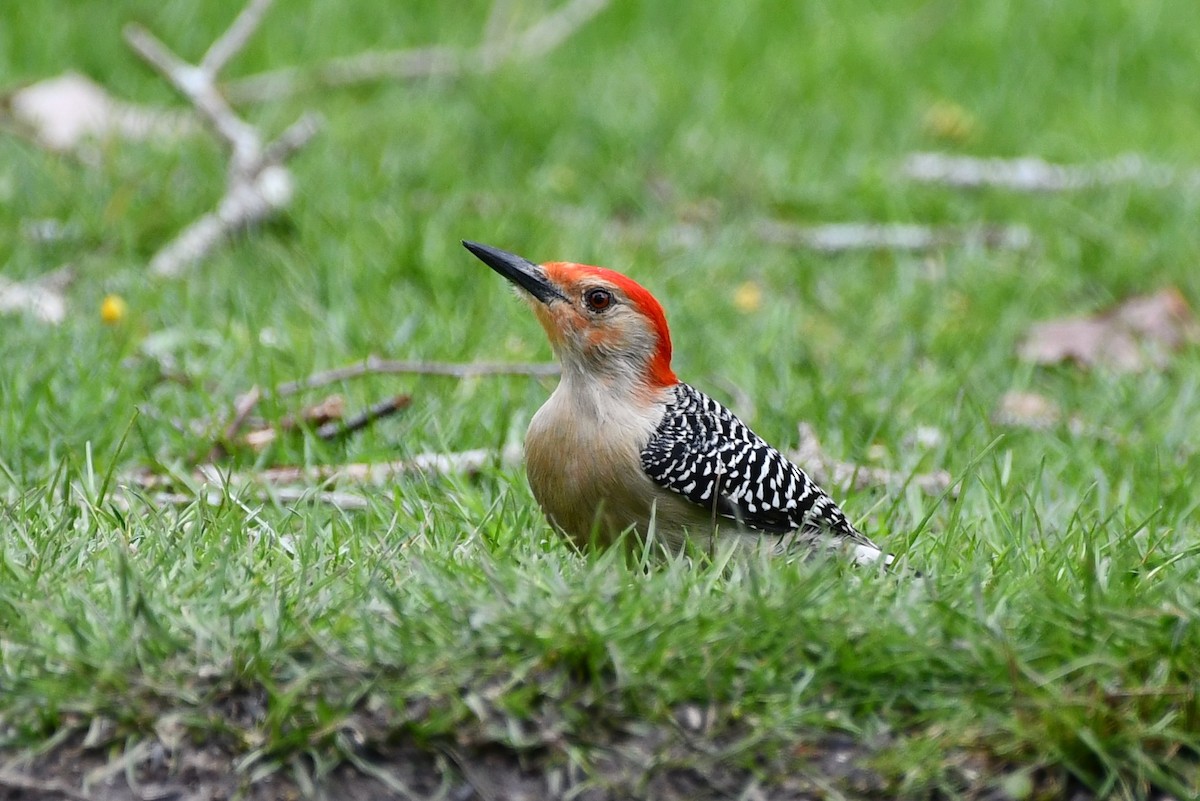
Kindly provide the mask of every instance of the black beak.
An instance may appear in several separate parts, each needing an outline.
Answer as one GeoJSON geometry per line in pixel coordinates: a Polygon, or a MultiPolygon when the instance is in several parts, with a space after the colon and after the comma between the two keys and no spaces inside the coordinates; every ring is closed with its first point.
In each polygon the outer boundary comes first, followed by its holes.
{"type": "Polygon", "coordinates": [[[461,243],[474,255],[498,273],[529,293],[540,302],[547,304],[554,300],[567,300],[553,283],[551,283],[542,267],[519,256],[485,245],[465,240],[461,243]]]}

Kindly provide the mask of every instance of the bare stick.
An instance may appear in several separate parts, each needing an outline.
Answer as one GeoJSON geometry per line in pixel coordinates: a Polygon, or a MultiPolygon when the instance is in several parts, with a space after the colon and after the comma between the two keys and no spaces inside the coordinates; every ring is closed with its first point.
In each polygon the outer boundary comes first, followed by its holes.
{"type": "MultiPolygon", "coordinates": [[[[317,503],[348,511],[358,511],[370,508],[370,501],[364,496],[342,491],[322,491],[304,487],[269,487],[247,492],[249,497],[262,501],[274,500],[284,503],[298,503],[302,502],[317,503]]],[[[148,496],[151,501],[160,506],[184,506],[193,502],[202,497],[210,505],[220,505],[225,498],[226,490],[222,488],[206,490],[198,493],[161,492],[148,496]]],[[[246,491],[243,487],[239,492],[246,491]]]]}
{"type": "Polygon", "coordinates": [[[451,77],[467,73],[486,74],[507,63],[532,59],[543,55],[559,46],[607,6],[610,0],[571,0],[514,37],[488,38],[499,27],[495,21],[503,10],[504,0],[498,0],[492,19],[486,27],[484,42],[472,50],[438,46],[401,50],[369,52],[327,61],[314,69],[293,67],[261,73],[229,83],[224,91],[232,101],[250,103],[281,99],[312,88],[342,86],[384,80],[407,80],[432,77],[451,77]]]}
{"type": "Polygon", "coordinates": [[[400,51],[370,52],[332,60],[319,66],[312,73],[306,68],[284,68],[235,81],[226,86],[225,90],[232,102],[243,103],[262,102],[290,97],[312,87],[338,87],[387,79],[408,80],[419,78],[455,75],[463,71],[463,54],[456,49],[442,46],[432,46],[400,51]]]}
{"type": "Polygon", "coordinates": [[[499,41],[507,35],[511,27],[513,0],[493,0],[488,16],[483,28],[482,38],[484,42],[499,41]]]}
{"type": "Polygon", "coordinates": [[[125,102],[109,94],[107,90],[84,76],[68,71],[58,76],[45,79],[19,89],[3,100],[12,115],[0,113],[0,128],[29,139],[36,145],[55,152],[68,154],[87,164],[95,163],[99,155],[90,145],[93,139],[119,136],[134,140],[177,138],[196,129],[194,115],[125,102]]]}
{"type": "Polygon", "coordinates": [[[224,429],[220,439],[213,445],[208,454],[208,461],[216,461],[228,457],[228,449],[252,412],[264,395],[259,387],[254,386],[247,392],[241,395],[235,400],[233,412],[228,423],[224,429]]]}
{"type": "MultiPolygon", "coordinates": [[[[381,463],[358,463],[305,468],[287,467],[270,468],[250,477],[269,484],[287,484],[320,482],[383,485],[401,477],[424,476],[441,476],[459,474],[474,475],[494,463],[506,468],[520,464],[523,450],[517,446],[509,446],[500,451],[492,449],[479,449],[460,452],[420,454],[407,459],[381,463]]],[[[235,474],[234,478],[249,478],[235,474]]]]}
{"type": "MultiPolygon", "coordinates": [[[[339,483],[382,485],[398,477],[419,475],[434,476],[457,474],[473,475],[492,464],[508,467],[519,465],[523,449],[514,445],[501,450],[479,449],[460,452],[420,454],[407,459],[380,463],[357,463],[303,467],[274,467],[252,474],[240,473],[226,474],[214,464],[198,466],[190,478],[198,483],[219,486],[255,483],[274,485],[286,485],[324,483],[339,483]]],[[[166,490],[177,483],[174,477],[145,471],[127,474],[122,480],[122,484],[150,490],[166,490]]]]}
{"type": "Polygon", "coordinates": [[[259,387],[253,386],[251,390],[239,397],[235,403],[234,414],[224,433],[225,440],[232,440],[240,430],[251,412],[257,405],[263,394],[259,387]]]}
{"type": "Polygon", "coordinates": [[[1159,188],[1176,182],[1192,188],[1200,187],[1200,170],[1180,171],[1164,165],[1154,164],[1135,154],[1128,154],[1106,161],[1091,164],[1075,165],[1053,164],[1036,157],[1008,158],[981,158],[930,152],[909,154],[901,168],[904,176],[913,180],[962,188],[995,187],[1019,191],[1065,191],[1121,183],[1132,183],[1159,188]]]}
{"type": "Polygon", "coordinates": [[[330,441],[343,437],[362,429],[379,420],[396,413],[410,406],[412,401],[411,395],[398,395],[373,405],[361,413],[344,421],[331,421],[320,426],[316,432],[317,436],[323,440],[330,441]]]}
{"type": "Polygon", "coordinates": [[[288,414],[281,418],[276,426],[265,426],[247,433],[241,441],[254,450],[261,450],[271,443],[275,441],[279,432],[293,432],[298,430],[302,424],[321,427],[331,422],[341,420],[344,414],[344,399],[339,395],[332,395],[315,405],[304,408],[299,414],[288,414]]]}
{"type": "Polygon", "coordinates": [[[123,33],[128,45],[160,73],[182,95],[193,105],[201,116],[230,147],[236,159],[247,160],[258,155],[262,145],[257,130],[237,116],[216,89],[214,83],[215,75],[186,63],[173,54],[150,31],[135,23],[124,26],[123,33]]]}
{"type": "Polygon", "coordinates": [[[43,322],[59,325],[66,317],[66,300],[62,291],[75,279],[74,270],[68,266],[31,281],[21,282],[13,281],[0,277],[0,313],[26,312],[43,322]]]}
{"type": "Polygon", "coordinates": [[[923,251],[952,246],[1006,250],[1023,250],[1031,246],[1034,238],[1027,227],[1008,225],[980,225],[964,227],[869,223],[846,223],[811,226],[802,226],[776,221],[764,221],[755,226],[758,236],[768,242],[789,246],[806,248],[826,253],[834,253],[857,250],[923,251]]]}
{"type": "Polygon", "coordinates": [[[609,0],[571,0],[557,10],[544,17],[512,41],[501,41],[485,45],[480,52],[481,67],[485,71],[492,71],[506,61],[524,61],[539,57],[558,47],[608,5],[609,0]]]}
{"type": "Polygon", "coordinates": [[[268,164],[281,164],[305,146],[320,130],[322,122],[321,116],[313,112],[305,112],[300,118],[286,129],[273,141],[266,146],[263,156],[263,161],[268,164]]]}
{"type": "Polygon", "coordinates": [[[226,32],[215,42],[210,47],[200,62],[200,69],[212,75],[218,74],[226,64],[243,49],[260,25],[264,16],[272,4],[272,0],[251,0],[250,4],[237,17],[226,32]]]}
{"type": "Polygon", "coordinates": [[[314,489],[315,487],[333,485],[386,486],[401,477],[463,475],[472,476],[493,465],[508,469],[521,464],[522,448],[512,445],[499,450],[480,449],[461,452],[421,454],[408,459],[381,463],[357,463],[303,467],[275,467],[255,473],[226,473],[213,464],[200,465],[187,479],[195,484],[179,491],[177,478],[144,470],[123,476],[120,486],[155,492],[151,499],[162,503],[183,504],[202,496],[218,503],[225,491],[252,492],[257,497],[273,497],[284,502],[311,501],[325,503],[346,509],[362,509],[369,505],[368,498],[350,493],[314,489]]]}
{"type": "MultiPolygon", "coordinates": [[[[237,398],[222,437],[208,453],[206,461],[215,462],[228,456],[228,448],[244,424],[248,415],[261,399],[267,397],[282,398],[347,380],[370,375],[413,374],[465,378],[493,375],[553,376],[560,373],[558,365],[551,363],[495,363],[491,362],[455,363],[383,360],[371,355],[362,363],[315,373],[306,378],[278,385],[273,391],[254,388],[237,398]]],[[[317,422],[314,416],[331,410],[326,404],[306,410],[299,419],[310,424],[319,424],[316,434],[322,439],[329,440],[355,432],[381,418],[397,412],[411,405],[411,396],[399,395],[381,402],[348,421],[341,422],[341,398],[336,398],[336,412],[317,422]]],[[[269,427],[249,432],[243,441],[246,445],[256,450],[261,450],[276,439],[276,428],[269,427]]],[[[297,429],[299,420],[290,414],[279,422],[278,429],[286,431],[297,429]]],[[[210,422],[193,424],[190,429],[200,433],[212,430],[215,426],[210,422]]]]}
{"type": "Polygon", "coordinates": [[[343,367],[315,373],[306,378],[278,385],[273,393],[279,398],[343,381],[368,375],[405,374],[431,375],[463,378],[492,375],[554,376],[559,374],[560,368],[555,363],[496,363],[490,362],[456,363],[384,360],[370,355],[364,362],[343,367]]]}
{"type": "Polygon", "coordinates": [[[274,141],[266,143],[258,130],[238,116],[215,86],[219,70],[243,48],[262,20],[272,0],[251,0],[229,28],[208,50],[198,67],[185,63],[144,27],[134,24],[126,25],[123,35],[130,46],[192,104],[205,122],[231,150],[226,191],[215,210],[201,216],[160,249],[150,261],[150,272],[165,277],[178,276],[200,261],[237,231],[255,226],[277,214],[291,203],[294,179],[283,163],[311,140],[319,128],[319,117],[307,112],[274,141]]]}

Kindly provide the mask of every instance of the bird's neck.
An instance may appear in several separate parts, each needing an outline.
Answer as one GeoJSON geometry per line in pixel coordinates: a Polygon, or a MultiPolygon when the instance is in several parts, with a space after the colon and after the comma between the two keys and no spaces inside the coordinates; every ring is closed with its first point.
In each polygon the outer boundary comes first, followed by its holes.
{"type": "Polygon", "coordinates": [[[580,407],[580,411],[602,417],[609,416],[602,411],[614,407],[642,413],[660,409],[668,402],[672,386],[655,382],[640,365],[614,365],[612,369],[598,371],[593,366],[570,360],[563,360],[560,385],[556,393],[571,399],[580,407]]]}

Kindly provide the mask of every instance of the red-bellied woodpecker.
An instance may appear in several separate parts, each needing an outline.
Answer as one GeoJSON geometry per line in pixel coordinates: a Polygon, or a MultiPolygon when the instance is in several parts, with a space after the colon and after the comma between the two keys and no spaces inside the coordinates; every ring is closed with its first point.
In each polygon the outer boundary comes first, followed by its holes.
{"type": "Polygon", "coordinates": [[[533,493],[551,523],[582,547],[597,537],[605,544],[630,528],[644,535],[653,526],[656,535],[676,548],[687,538],[705,548],[730,536],[776,549],[832,544],[845,547],[859,564],[876,561],[883,552],[850,524],[837,504],[806,474],[718,402],[677,379],[671,367],[672,342],[660,303],[645,288],[622,274],[602,268],[559,261],[540,265],[499,249],[464,241],[465,248],[515,285],[530,302],[563,369],[560,384],[531,420],[525,444],[527,474],[533,493]]]}

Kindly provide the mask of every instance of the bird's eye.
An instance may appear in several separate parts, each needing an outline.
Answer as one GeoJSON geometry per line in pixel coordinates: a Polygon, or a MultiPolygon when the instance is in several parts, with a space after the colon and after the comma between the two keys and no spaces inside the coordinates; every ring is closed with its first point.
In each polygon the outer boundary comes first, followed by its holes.
{"type": "Polygon", "coordinates": [[[589,290],[584,295],[584,301],[590,310],[599,312],[607,309],[613,304],[613,294],[607,290],[598,288],[589,290]]]}

